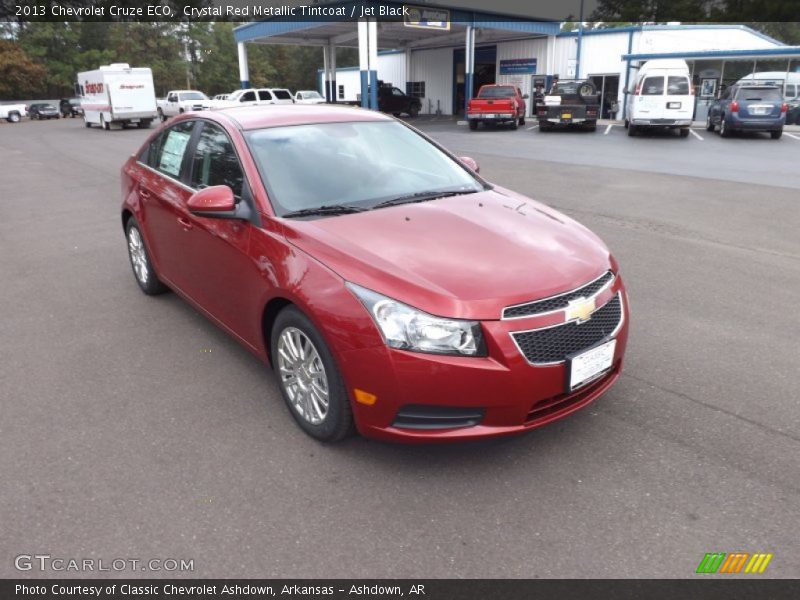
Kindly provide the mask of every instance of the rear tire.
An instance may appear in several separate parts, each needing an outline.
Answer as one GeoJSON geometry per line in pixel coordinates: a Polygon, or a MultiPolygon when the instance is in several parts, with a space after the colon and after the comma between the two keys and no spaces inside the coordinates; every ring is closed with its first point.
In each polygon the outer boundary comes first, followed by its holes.
{"type": "Polygon", "coordinates": [[[143,119],[145,120],[141,120],[138,124],[139,129],[149,129],[151,126],[152,121],[149,119],[143,119]]]}
{"type": "Polygon", "coordinates": [[[166,118],[161,108],[158,108],[157,111],[158,117],[161,122],[167,121],[166,120],[166,118]]]}
{"type": "Polygon", "coordinates": [[[138,223],[134,217],[130,217],[126,225],[126,237],[128,244],[128,251],[130,263],[137,283],[142,291],[147,295],[157,295],[169,291],[167,287],[160,281],[154,269],[138,223]]]}
{"type": "Polygon", "coordinates": [[[518,128],[518,123],[516,117],[510,124],[510,129],[513,130],[517,130],[518,128]]]}
{"type": "Polygon", "coordinates": [[[101,113],[100,118],[100,128],[104,130],[109,130],[109,124],[105,121],[104,117],[101,113]]]}
{"type": "Polygon", "coordinates": [[[524,116],[519,118],[519,124],[520,126],[524,126],[525,124],[525,120],[524,116]]]}
{"type": "Polygon", "coordinates": [[[770,135],[773,140],[776,140],[781,138],[783,131],[782,129],[779,130],[770,132],[770,135]]]}
{"type": "Polygon", "coordinates": [[[270,344],[272,364],[281,393],[295,421],[307,434],[322,442],[336,442],[350,435],[354,430],[352,410],[345,385],[337,365],[323,337],[308,317],[294,306],[287,306],[278,315],[273,326],[270,344]],[[327,394],[327,407],[321,402],[327,394]],[[296,355],[292,353],[292,346],[297,351],[296,355]]]}
{"type": "Polygon", "coordinates": [[[720,119],[720,126],[719,133],[721,137],[726,138],[730,137],[731,131],[727,125],[723,114],[720,119]]]}
{"type": "Polygon", "coordinates": [[[21,118],[20,113],[15,111],[8,114],[7,121],[10,123],[16,123],[20,122],[21,118]]]}
{"type": "Polygon", "coordinates": [[[634,137],[636,136],[638,132],[638,128],[633,123],[629,123],[629,124],[627,132],[628,137],[634,137]]]}
{"type": "Polygon", "coordinates": [[[687,138],[688,137],[690,132],[689,128],[681,128],[680,131],[680,137],[685,138],[687,138]]]}
{"type": "Polygon", "coordinates": [[[469,129],[472,131],[476,131],[478,128],[478,121],[473,119],[474,120],[469,120],[469,129]]]}
{"type": "Polygon", "coordinates": [[[408,113],[410,117],[414,118],[418,116],[420,109],[417,105],[412,105],[409,109],[408,113]]]}

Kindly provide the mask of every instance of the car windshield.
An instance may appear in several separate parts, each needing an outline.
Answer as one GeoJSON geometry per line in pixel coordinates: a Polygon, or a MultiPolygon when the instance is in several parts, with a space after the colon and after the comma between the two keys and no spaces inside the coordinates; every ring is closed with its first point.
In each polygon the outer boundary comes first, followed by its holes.
{"type": "Polygon", "coordinates": [[[312,124],[269,128],[247,132],[246,138],[268,192],[275,211],[279,216],[296,211],[323,206],[343,206],[370,208],[387,200],[412,197],[431,199],[438,193],[468,193],[484,190],[483,184],[472,174],[427,140],[403,124],[392,121],[312,124]]]}
{"type": "Polygon", "coordinates": [[[49,110],[57,110],[55,106],[51,104],[43,104],[38,108],[42,109],[49,110]]]}
{"type": "Polygon", "coordinates": [[[510,86],[500,86],[496,87],[484,87],[479,91],[478,98],[505,98],[515,96],[515,88],[510,86]]]}
{"type": "Polygon", "coordinates": [[[311,92],[306,92],[302,93],[302,97],[305,99],[318,99],[323,97],[318,93],[319,92],[313,91],[311,92]]]}
{"type": "Polygon", "coordinates": [[[187,92],[179,94],[181,100],[206,100],[208,99],[206,95],[200,92],[187,92]]]}
{"type": "Polygon", "coordinates": [[[782,101],[782,97],[778,88],[741,88],[738,95],[738,100],[751,101],[782,101]]]}
{"type": "Polygon", "coordinates": [[[274,89],[273,92],[274,96],[279,99],[291,99],[291,95],[289,91],[280,89],[274,89]]]}

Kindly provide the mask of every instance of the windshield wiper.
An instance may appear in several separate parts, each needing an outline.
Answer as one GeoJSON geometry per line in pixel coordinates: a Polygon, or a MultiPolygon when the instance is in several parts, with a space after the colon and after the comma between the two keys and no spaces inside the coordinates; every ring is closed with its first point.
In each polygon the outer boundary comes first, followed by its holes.
{"type": "Polygon", "coordinates": [[[368,209],[362,207],[350,205],[324,205],[322,206],[302,209],[290,212],[281,216],[284,218],[289,218],[320,215],[336,215],[349,214],[364,211],[368,209]]]}
{"type": "Polygon", "coordinates": [[[437,191],[434,190],[430,191],[424,191],[403,195],[380,202],[372,206],[373,209],[383,207],[409,203],[422,202],[435,199],[460,195],[476,193],[479,190],[437,191]]]}

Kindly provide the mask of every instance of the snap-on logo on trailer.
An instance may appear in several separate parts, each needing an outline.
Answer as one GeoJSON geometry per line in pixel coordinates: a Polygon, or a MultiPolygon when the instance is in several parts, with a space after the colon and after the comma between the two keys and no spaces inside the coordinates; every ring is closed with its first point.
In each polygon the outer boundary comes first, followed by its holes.
{"type": "Polygon", "coordinates": [[[104,83],[91,83],[86,80],[84,87],[85,93],[90,94],[100,94],[104,92],[104,83]]]}

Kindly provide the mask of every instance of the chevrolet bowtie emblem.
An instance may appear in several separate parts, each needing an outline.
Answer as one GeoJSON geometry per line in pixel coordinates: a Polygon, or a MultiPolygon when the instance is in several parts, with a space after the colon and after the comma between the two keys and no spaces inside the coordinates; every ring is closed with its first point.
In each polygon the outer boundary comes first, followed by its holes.
{"type": "Polygon", "coordinates": [[[583,297],[570,301],[565,310],[565,322],[575,321],[581,323],[589,319],[591,315],[595,310],[596,306],[594,298],[588,298],[583,297]]]}

